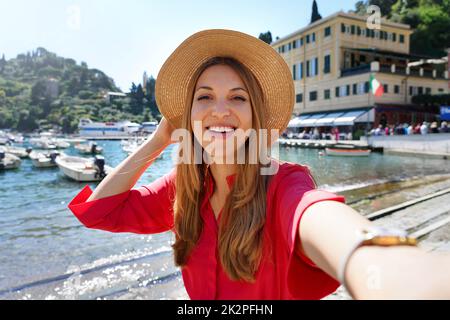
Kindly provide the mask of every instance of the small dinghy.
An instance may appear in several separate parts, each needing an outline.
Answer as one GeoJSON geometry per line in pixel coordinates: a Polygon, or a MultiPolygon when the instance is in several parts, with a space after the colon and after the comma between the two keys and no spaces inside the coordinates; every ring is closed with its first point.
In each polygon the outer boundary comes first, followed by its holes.
{"type": "Polygon", "coordinates": [[[105,159],[101,156],[96,156],[95,158],[91,159],[79,157],[67,156],[61,156],[56,158],[56,163],[60,170],[68,177],[76,181],[83,182],[88,182],[101,181],[108,174],[113,170],[113,168],[105,165],[105,159]]]}
{"type": "Polygon", "coordinates": [[[6,170],[19,168],[21,164],[21,162],[20,158],[14,155],[8,153],[7,154],[5,149],[1,147],[0,152],[0,171],[6,170]]]}
{"type": "Polygon", "coordinates": [[[32,161],[32,163],[35,167],[40,168],[48,168],[55,167],[57,166],[56,162],[56,158],[60,156],[65,156],[65,154],[57,151],[45,152],[40,152],[32,151],[29,156],[32,161]]]}
{"type": "Polygon", "coordinates": [[[77,144],[75,147],[76,150],[83,154],[100,154],[103,152],[103,148],[100,147],[94,142],[87,144],[77,144]]]}
{"type": "Polygon", "coordinates": [[[356,157],[365,157],[370,155],[371,154],[371,150],[367,149],[348,149],[330,148],[326,148],[325,151],[326,151],[326,155],[331,156],[335,156],[356,157]]]}
{"type": "Polygon", "coordinates": [[[30,148],[16,147],[10,146],[6,146],[5,149],[6,153],[8,153],[20,158],[27,158],[32,149],[30,148]]]}

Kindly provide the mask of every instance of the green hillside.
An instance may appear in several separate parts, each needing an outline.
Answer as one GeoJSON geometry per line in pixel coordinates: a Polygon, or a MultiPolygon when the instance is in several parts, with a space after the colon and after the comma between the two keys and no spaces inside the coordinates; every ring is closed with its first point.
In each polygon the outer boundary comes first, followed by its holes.
{"type": "Polygon", "coordinates": [[[0,128],[9,128],[24,132],[29,132],[39,128],[48,128],[55,125],[60,126],[65,133],[73,133],[77,128],[79,119],[86,116],[94,121],[117,121],[126,119],[138,122],[154,120],[160,117],[154,100],[154,78],[149,79],[146,90],[133,84],[127,96],[119,99],[114,99],[108,102],[105,98],[107,91],[120,92],[113,80],[100,70],[96,69],[90,69],[86,63],[82,62],[78,65],[75,60],[61,57],[42,48],[20,55],[15,58],[7,60],[3,55],[0,61],[0,128]]]}

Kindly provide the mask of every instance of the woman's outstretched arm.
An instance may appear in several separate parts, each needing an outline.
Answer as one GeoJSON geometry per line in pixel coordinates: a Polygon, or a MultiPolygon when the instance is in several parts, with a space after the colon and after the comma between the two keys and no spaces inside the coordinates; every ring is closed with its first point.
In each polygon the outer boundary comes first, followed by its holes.
{"type": "MultiPolygon", "coordinates": [[[[348,262],[345,275],[348,288],[354,299],[450,299],[450,254],[427,253],[419,247],[406,247],[402,246],[386,247],[365,246],[358,249],[352,254],[348,262]]],[[[298,249],[307,256],[318,266],[336,279],[343,259],[358,239],[357,233],[361,230],[373,224],[347,205],[336,201],[323,201],[311,205],[304,213],[300,223],[298,249]]]]}
{"type": "Polygon", "coordinates": [[[154,134],[148,139],[131,155],[114,169],[96,188],[87,201],[91,201],[105,198],[123,193],[130,190],[134,186],[141,176],[146,170],[161,153],[165,148],[171,144],[171,135],[173,128],[166,119],[163,119],[154,134]]]}

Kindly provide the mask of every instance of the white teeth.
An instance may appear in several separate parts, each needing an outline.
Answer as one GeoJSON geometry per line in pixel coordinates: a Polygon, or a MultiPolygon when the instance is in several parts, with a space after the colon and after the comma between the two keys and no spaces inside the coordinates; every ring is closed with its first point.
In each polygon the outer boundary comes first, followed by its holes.
{"type": "Polygon", "coordinates": [[[226,133],[233,132],[234,130],[233,128],[227,127],[210,127],[209,130],[213,132],[222,133],[226,133]]]}

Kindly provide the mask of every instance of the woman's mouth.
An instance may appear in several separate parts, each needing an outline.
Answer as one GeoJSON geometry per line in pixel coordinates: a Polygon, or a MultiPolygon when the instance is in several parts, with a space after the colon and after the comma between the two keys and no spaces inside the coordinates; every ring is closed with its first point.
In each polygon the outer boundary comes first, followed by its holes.
{"type": "Polygon", "coordinates": [[[234,135],[234,133],[236,129],[235,127],[227,126],[212,126],[206,128],[208,133],[213,137],[216,139],[226,139],[234,135]]]}

